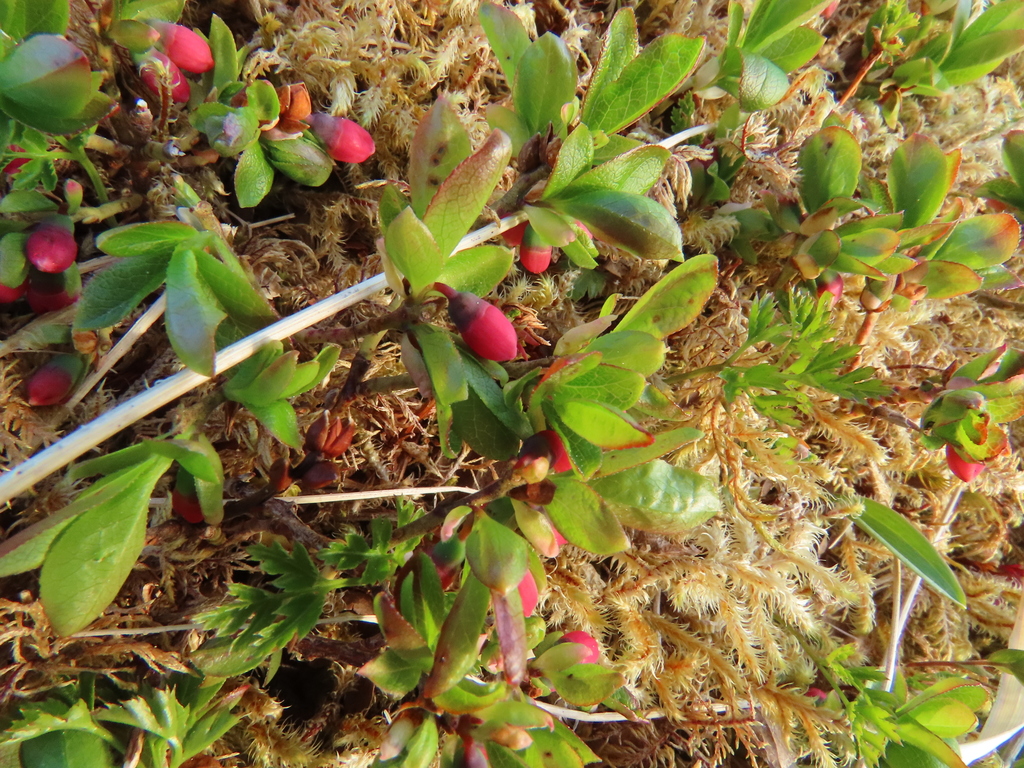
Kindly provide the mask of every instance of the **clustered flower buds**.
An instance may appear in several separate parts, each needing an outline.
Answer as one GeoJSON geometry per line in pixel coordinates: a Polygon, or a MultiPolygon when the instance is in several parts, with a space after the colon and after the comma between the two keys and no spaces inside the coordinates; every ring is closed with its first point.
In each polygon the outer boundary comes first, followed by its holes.
{"type": "Polygon", "coordinates": [[[68,269],[78,256],[78,247],[70,227],[71,221],[56,218],[43,221],[34,227],[28,237],[25,247],[25,254],[29,262],[38,270],[48,273],[59,273],[68,269]]]}
{"type": "Polygon", "coordinates": [[[76,262],[78,247],[74,237],[72,220],[66,216],[52,216],[23,231],[9,232],[0,239],[0,305],[13,303],[25,296],[34,313],[41,314],[61,309],[74,303],[81,292],[81,279],[76,262]]]}
{"type": "Polygon", "coordinates": [[[149,23],[159,34],[159,46],[169,60],[182,70],[196,74],[204,73],[214,68],[214,61],[209,44],[198,34],[192,30],[181,25],[160,21],[153,21],[149,23]]]}
{"type": "Polygon", "coordinates": [[[30,307],[35,314],[43,314],[65,308],[75,303],[78,299],[81,292],[81,278],[77,265],[73,264],[67,269],[59,273],[48,273],[34,270],[30,273],[27,285],[26,297],[30,307]]]}
{"type": "Polygon", "coordinates": [[[329,155],[336,161],[354,163],[360,163],[369,158],[375,151],[375,145],[372,136],[359,124],[349,119],[328,115],[324,113],[311,113],[305,120],[325,146],[329,155]]]}
{"type": "Polygon", "coordinates": [[[154,94],[159,96],[161,92],[161,84],[166,76],[170,89],[171,99],[177,103],[184,103],[189,100],[191,93],[190,85],[183,75],[180,69],[165,55],[158,52],[150,53],[148,59],[142,64],[140,72],[143,83],[154,94]]]}
{"type": "Polygon", "coordinates": [[[466,345],[476,354],[485,359],[501,362],[512,360],[518,354],[518,338],[514,327],[509,319],[494,305],[468,292],[459,292],[442,283],[435,283],[434,288],[448,299],[448,308],[451,319],[466,345]]]}
{"type": "Polygon", "coordinates": [[[140,75],[146,88],[156,95],[160,95],[164,82],[170,89],[171,100],[178,103],[186,103],[191,95],[191,88],[181,71],[197,74],[204,73],[214,68],[215,63],[210,46],[198,33],[184,26],[161,21],[151,21],[142,32],[126,25],[120,25],[112,36],[119,42],[134,51],[143,53],[144,58],[140,67],[140,75]],[[158,50],[147,50],[147,44],[156,44],[158,50]]]}
{"type": "Polygon", "coordinates": [[[537,483],[543,480],[549,472],[559,473],[572,470],[572,466],[560,436],[552,430],[543,430],[525,440],[514,467],[527,483],[537,483]]]}

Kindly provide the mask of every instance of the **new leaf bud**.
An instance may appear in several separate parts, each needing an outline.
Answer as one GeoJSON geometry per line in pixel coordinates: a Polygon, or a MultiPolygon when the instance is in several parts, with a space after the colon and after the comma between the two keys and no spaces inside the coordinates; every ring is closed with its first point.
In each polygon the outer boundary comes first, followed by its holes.
{"type": "Polygon", "coordinates": [[[324,113],[312,113],[304,120],[310,125],[313,131],[326,147],[329,155],[335,160],[342,162],[360,163],[372,156],[376,148],[372,136],[359,124],[349,119],[328,115],[324,113]]]}
{"type": "Polygon", "coordinates": [[[532,226],[527,226],[522,238],[519,254],[520,263],[523,269],[530,273],[537,274],[544,272],[551,263],[552,247],[541,240],[539,234],[532,226]]]}
{"type": "Polygon", "coordinates": [[[573,631],[563,635],[559,642],[568,643],[576,643],[585,646],[589,652],[579,663],[596,663],[600,658],[600,653],[599,646],[595,638],[588,633],[583,631],[573,631]]]}
{"type": "Polygon", "coordinates": [[[214,59],[209,44],[198,34],[192,30],[181,25],[160,21],[150,22],[159,34],[160,45],[169,60],[173,62],[180,69],[196,74],[201,74],[214,68],[214,59]]]}
{"type": "Polygon", "coordinates": [[[161,93],[161,84],[164,79],[164,70],[168,73],[169,86],[171,90],[171,99],[177,103],[187,103],[191,94],[190,86],[178,67],[165,55],[155,51],[140,67],[140,73],[143,83],[150,92],[159,97],[161,93]]]}
{"type": "Polygon", "coordinates": [[[58,404],[67,400],[85,369],[85,363],[80,356],[73,354],[62,354],[55,357],[35,371],[26,381],[27,399],[30,406],[46,406],[58,404]]]}

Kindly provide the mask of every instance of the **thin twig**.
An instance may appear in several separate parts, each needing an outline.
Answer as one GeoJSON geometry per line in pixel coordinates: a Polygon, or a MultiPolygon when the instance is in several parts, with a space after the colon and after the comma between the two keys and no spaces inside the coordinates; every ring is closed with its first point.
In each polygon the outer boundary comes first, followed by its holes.
{"type": "MultiPolygon", "coordinates": [[[[892,630],[884,665],[886,676],[884,690],[890,691],[894,683],[899,654],[899,647],[923,580],[920,576],[915,576],[899,609],[898,616],[892,630]]],[[[951,497],[944,512],[942,521],[933,533],[930,542],[934,545],[939,543],[946,536],[951,525],[958,505],[964,491],[964,485],[960,484],[951,497]]]]}
{"type": "Polygon", "coordinates": [[[163,313],[166,307],[166,294],[161,294],[157,301],[142,314],[128,331],[108,353],[101,359],[97,368],[81,385],[64,406],[68,411],[74,408],[131,348],[140,337],[146,333],[149,329],[163,313]]]}
{"type": "MultiPolygon", "coordinates": [[[[413,497],[429,495],[452,493],[461,493],[470,494],[475,493],[477,489],[460,486],[442,486],[440,487],[423,487],[382,489],[371,491],[345,492],[322,494],[305,495],[290,497],[281,497],[283,501],[297,505],[341,502],[398,497],[413,497]]],[[[167,502],[167,497],[152,497],[150,501],[150,506],[158,506],[167,502]]]]}
{"type": "MultiPolygon", "coordinates": [[[[87,638],[113,636],[136,636],[183,631],[202,630],[206,628],[198,622],[189,624],[183,624],[141,628],[116,628],[78,632],[69,637],[74,638],[87,638]]],[[[317,626],[356,622],[377,623],[376,615],[354,614],[346,614],[336,617],[321,619],[316,622],[317,626]]]]}

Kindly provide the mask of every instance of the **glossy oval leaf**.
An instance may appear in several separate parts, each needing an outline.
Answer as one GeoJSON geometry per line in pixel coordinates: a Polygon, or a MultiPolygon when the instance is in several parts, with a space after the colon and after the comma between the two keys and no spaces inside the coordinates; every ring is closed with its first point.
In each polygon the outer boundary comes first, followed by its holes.
{"type": "Polygon", "coordinates": [[[512,11],[492,2],[485,2],[480,5],[479,18],[489,44],[497,59],[510,89],[514,86],[517,67],[523,54],[530,45],[531,41],[521,21],[512,11]]]}
{"type": "Polygon", "coordinates": [[[215,336],[217,328],[227,316],[208,285],[200,276],[195,255],[190,248],[179,248],[172,255],[167,267],[166,277],[167,291],[167,304],[165,319],[168,337],[175,352],[189,368],[206,376],[214,376],[214,358],[216,351],[215,336]]]}
{"type": "Polygon", "coordinates": [[[514,258],[513,253],[506,247],[495,245],[483,245],[455,253],[447,259],[437,280],[446,284],[458,291],[469,292],[481,297],[487,296],[504,278],[511,268],[514,258]]]}
{"type": "Polygon", "coordinates": [[[671,153],[662,147],[654,145],[646,145],[628,151],[585,173],[568,185],[564,192],[566,197],[580,193],[605,189],[635,194],[646,194],[661,177],[671,153]]]}
{"type": "Polygon", "coordinates": [[[969,293],[981,287],[983,280],[975,271],[962,264],[951,262],[932,260],[927,263],[927,272],[919,279],[920,284],[928,288],[927,297],[933,299],[944,299],[969,293]]]}
{"type": "Polygon", "coordinates": [[[547,199],[556,195],[571,184],[579,175],[590,169],[594,154],[593,137],[587,126],[581,123],[573,131],[563,143],[560,149],[553,169],[540,199],[547,199]]]}
{"type": "Polygon", "coordinates": [[[750,112],[767,109],[778,103],[785,95],[789,88],[789,80],[784,71],[771,60],[763,56],[745,51],[740,51],[742,62],[738,88],[738,96],[741,110],[750,112]]]}
{"type": "Polygon", "coordinates": [[[643,295],[623,318],[613,333],[628,331],[640,331],[662,339],[684,328],[697,318],[717,285],[718,261],[716,255],[704,254],[689,259],[664,277],[643,295]]]}
{"type": "Polygon", "coordinates": [[[679,226],[674,217],[662,206],[650,198],[640,195],[609,190],[593,190],[566,198],[557,198],[549,202],[558,210],[583,222],[597,238],[641,257],[660,259],[679,259],[682,253],[682,238],[679,226]]]}
{"type": "Polygon", "coordinates": [[[966,605],[966,597],[953,571],[924,535],[904,517],[890,508],[871,499],[859,497],[863,505],[863,512],[852,519],[856,525],[876,539],[887,548],[905,565],[918,575],[937,592],[962,606],[966,605]]]}
{"type": "Polygon", "coordinates": [[[716,486],[708,479],[693,471],[677,467],[660,460],[655,460],[591,481],[591,485],[622,525],[646,531],[665,534],[682,533],[700,525],[721,510],[721,503],[716,486]]]}
{"type": "Polygon", "coordinates": [[[556,399],[555,408],[563,422],[571,426],[574,431],[586,440],[602,448],[613,449],[637,447],[651,444],[654,440],[650,433],[643,429],[630,417],[621,410],[602,402],[556,399]]]}
{"type": "Polygon", "coordinates": [[[385,234],[385,247],[392,262],[408,280],[413,294],[418,294],[437,280],[446,260],[426,224],[417,217],[413,207],[404,209],[391,223],[385,234]]]}
{"type": "Polygon", "coordinates": [[[659,370],[664,362],[666,351],[665,343],[648,332],[616,329],[616,332],[599,337],[592,342],[585,348],[584,352],[601,352],[603,364],[628,369],[647,376],[659,370]]]}
{"type": "Polygon", "coordinates": [[[148,255],[159,255],[170,256],[180,243],[198,235],[194,227],[178,222],[168,221],[166,222],[150,222],[128,225],[105,231],[96,237],[96,246],[107,255],[125,257],[148,255]]]}
{"type": "Polygon", "coordinates": [[[1002,264],[1014,253],[1020,243],[1021,231],[1020,225],[1015,217],[1006,213],[980,215],[958,223],[930,258],[934,259],[962,264],[972,269],[981,269],[1002,264]]]}
{"type": "Polygon", "coordinates": [[[449,690],[462,680],[478,661],[478,642],[490,604],[490,590],[471,574],[466,579],[442,625],[435,652],[433,668],[423,686],[423,696],[430,698],[449,690]]]}
{"type": "Polygon", "coordinates": [[[604,477],[654,460],[700,438],[703,434],[701,430],[688,427],[680,427],[656,434],[651,445],[638,448],[627,449],[609,452],[604,456],[600,470],[596,473],[596,477],[604,477]]]}
{"type": "MultiPolygon", "coordinates": [[[[412,206],[417,216],[423,217],[430,202],[442,183],[459,164],[469,157],[471,150],[469,136],[446,97],[440,96],[420,122],[410,147],[409,184],[412,206]]],[[[495,7],[488,3],[481,7],[480,13],[483,20],[487,6],[495,7]]]]}
{"type": "Polygon", "coordinates": [[[151,293],[163,284],[170,256],[163,254],[148,254],[118,262],[96,274],[86,285],[76,308],[75,328],[81,330],[92,330],[114,326],[126,317],[151,293]]]}
{"type": "Polygon", "coordinates": [[[799,165],[802,175],[800,186],[800,194],[806,210],[810,213],[820,210],[831,198],[852,196],[857,189],[862,163],[860,145],[848,130],[839,126],[829,126],[816,133],[804,143],[799,156],[799,165]]]}
{"type": "Polygon", "coordinates": [[[921,134],[912,134],[893,154],[888,175],[888,184],[895,211],[904,211],[903,228],[911,228],[931,223],[938,213],[957,175],[961,155],[959,149],[946,155],[934,140],[921,134]]]}
{"type": "Polygon", "coordinates": [[[624,550],[630,544],[617,520],[601,503],[600,497],[592,488],[574,478],[558,477],[553,480],[556,486],[556,492],[551,502],[545,507],[557,530],[571,543],[595,554],[610,554],[624,550]]]}
{"type": "Polygon", "coordinates": [[[531,135],[544,132],[549,123],[554,125],[557,134],[561,129],[563,136],[561,111],[564,104],[571,102],[575,96],[578,76],[575,62],[568,48],[562,40],[551,32],[547,32],[531,44],[520,56],[512,91],[516,112],[523,121],[531,135]]]}

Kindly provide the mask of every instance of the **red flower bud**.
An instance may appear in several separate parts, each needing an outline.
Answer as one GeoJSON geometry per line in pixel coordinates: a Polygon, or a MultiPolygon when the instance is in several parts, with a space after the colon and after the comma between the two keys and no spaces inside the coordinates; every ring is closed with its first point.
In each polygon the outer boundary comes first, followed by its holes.
{"type": "Polygon", "coordinates": [[[946,451],[947,464],[950,470],[960,479],[965,483],[969,483],[981,474],[986,468],[984,463],[974,462],[964,458],[952,445],[946,444],[946,451]]]}
{"type": "Polygon", "coordinates": [[[524,617],[528,617],[532,615],[540,598],[536,581],[528,568],[517,588],[521,600],[524,617]]]}
{"type": "Polygon", "coordinates": [[[195,479],[189,472],[182,468],[178,473],[171,498],[173,511],[190,523],[201,523],[205,520],[195,487],[195,479]]]}
{"type": "Polygon", "coordinates": [[[449,314],[465,343],[474,353],[483,358],[499,362],[512,360],[518,352],[518,342],[515,329],[510,320],[495,306],[471,293],[457,291],[446,285],[437,282],[434,287],[448,299],[449,314]]]}
{"type": "MultiPolygon", "coordinates": [[[[14,175],[25,165],[30,162],[30,158],[17,158],[12,160],[3,168],[2,173],[10,175],[14,175]]],[[[9,151],[18,152],[23,152],[25,151],[20,145],[12,144],[7,147],[9,151]]]]}
{"type": "Polygon", "coordinates": [[[213,69],[214,61],[209,44],[198,34],[189,28],[176,24],[159,21],[149,22],[159,33],[160,46],[168,58],[179,68],[191,73],[200,74],[213,69]]]}
{"type": "Polygon", "coordinates": [[[825,19],[830,19],[831,17],[836,11],[839,5],[839,0],[832,0],[832,2],[821,12],[821,16],[825,19]]]}
{"type": "Polygon", "coordinates": [[[552,247],[541,240],[539,235],[532,226],[528,226],[523,235],[519,253],[519,258],[522,268],[528,272],[538,274],[546,270],[551,263],[552,247]]]}
{"type": "Polygon", "coordinates": [[[552,430],[545,430],[537,433],[524,441],[519,457],[514,466],[528,483],[538,483],[544,479],[550,471],[557,472],[571,471],[572,467],[560,437],[552,430]]]}
{"type": "Polygon", "coordinates": [[[580,663],[596,663],[600,657],[600,651],[597,641],[589,633],[582,631],[572,631],[564,634],[559,642],[567,642],[576,643],[585,646],[589,651],[588,655],[583,658],[580,663]]]}
{"type": "Polygon", "coordinates": [[[151,54],[151,58],[144,62],[140,69],[141,79],[148,90],[159,97],[161,93],[161,84],[164,80],[163,68],[169,75],[169,83],[171,90],[171,99],[178,104],[188,102],[191,94],[189,83],[185,79],[180,70],[168,57],[161,53],[156,52],[151,54]]]}
{"type": "Polygon", "coordinates": [[[831,294],[831,306],[834,306],[836,302],[842,296],[844,288],[844,280],[841,274],[828,270],[816,279],[817,289],[817,295],[819,298],[826,293],[831,294]]]}
{"type": "Polygon", "coordinates": [[[85,363],[80,356],[73,354],[60,354],[39,368],[27,379],[26,386],[28,403],[32,406],[46,406],[58,404],[67,400],[85,368],[85,363]]]}
{"type": "Polygon", "coordinates": [[[354,121],[321,113],[314,113],[305,118],[313,131],[326,147],[329,155],[336,161],[354,163],[360,163],[369,158],[375,152],[375,145],[372,137],[364,128],[354,121]]]}
{"type": "Polygon", "coordinates": [[[508,246],[513,248],[519,246],[522,241],[524,233],[529,223],[525,221],[502,233],[502,236],[505,242],[508,246]]]}
{"type": "Polygon", "coordinates": [[[556,473],[571,471],[572,465],[560,436],[554,430],[544,430],[537,434],[543,435],[549,444],[553,459],[550,470],[556,473]]]}
{"type": "Polygon", "coordinates": [[[0,283],[0,304],[9,304],[18,300],[24,296],[27,290],[28,283],[27,278],[20,286],[12,287],[7,286],[0,283]]]}
{"type": "Polygon", "coordinates": [[[77,265],[73,263],[66,271],[58,273],[48,273],[34,270],[30,272],[26,297],[31,308],[36,314],[43,314],[65,308],[75,303],[81,292],[81,278],[77,265]]]}
{"type": "Polygon", "coordinates": [[[29,234],[25,247],[25,254],[29,262],[40,271],[50,273],[62,273],[76,261],[78,253],[78,246],[73,234],[59,219],[50,219],[37,224],[29,234]]]}

